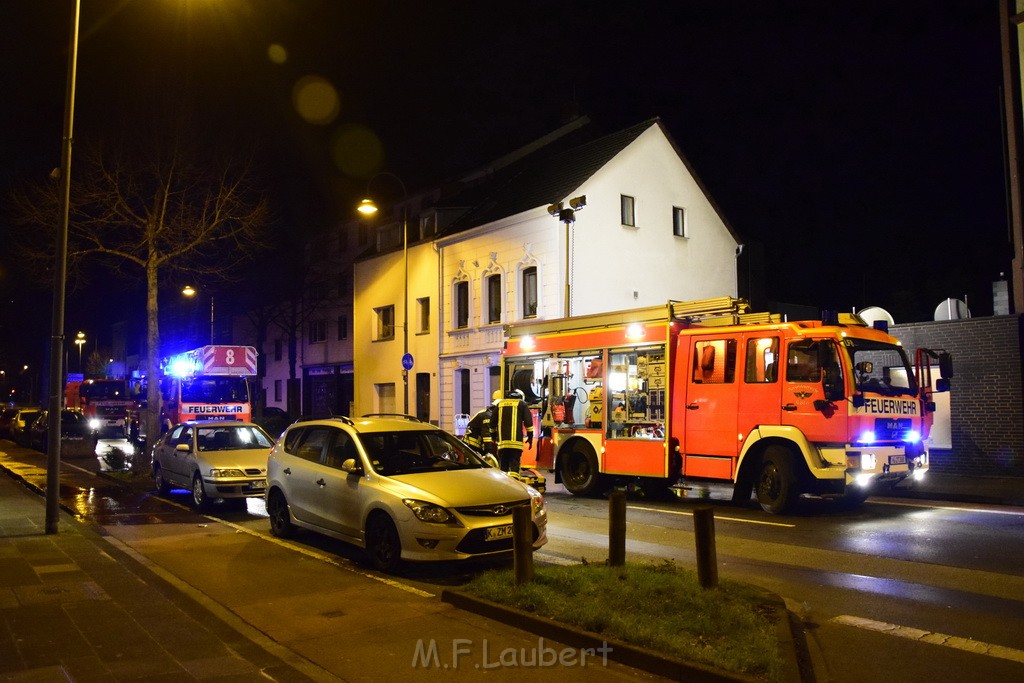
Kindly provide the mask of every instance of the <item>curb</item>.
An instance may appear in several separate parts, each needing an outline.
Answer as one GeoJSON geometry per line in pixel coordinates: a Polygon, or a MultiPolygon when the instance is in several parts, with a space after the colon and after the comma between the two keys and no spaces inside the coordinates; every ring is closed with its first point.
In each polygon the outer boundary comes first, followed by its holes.
{"type": "MultiPolygon", "coordinates": [[[[537,615],[454,590],[446,589],[441,592],[441,600],[456,607],[576,648],[586,648],[594,650],[608,646],[607,657],[619,663],[673,680],[684,680],[690,683],[751,683],[764,680],[741,674],[728,672],[704,665],[674,658],[655,651],[577,628],[537,615]]],[[[766,592],[767,603],[774,609],[777,642],[783,663],[779,681],[801,681],[803,678],[797,655],[797,633],[799,621],[791,615],[780,596],[766,592]]]]}

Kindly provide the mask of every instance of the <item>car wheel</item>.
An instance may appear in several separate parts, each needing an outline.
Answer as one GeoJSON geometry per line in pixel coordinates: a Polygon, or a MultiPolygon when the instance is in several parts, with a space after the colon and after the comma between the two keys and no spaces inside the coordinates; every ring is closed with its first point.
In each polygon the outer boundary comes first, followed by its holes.
{"type": "Polygon", "coordinates": [[[294,526],[291,521],[286,499],[280,491],[275,490],[271,492],[267,505],[267,512],[269,517],[271,532],[274,536],[281,538],[290,538],[294,533],[294,526]]]}
{"type": "Polygon", "coordinates": [[[761,471],[756,490],[758,502],[765,511],[775,514],[783,513],[792,506],[798,494],[798,489],[791,456],[786,450],[778,447],[772,447],[767,450],[763,459],[761,471]]]}
{"type": "Polygon", "coordinates": [[[168,495],[171,491],[171,487],[168,481],[163,476],[161,467],[157,465],[154,470],[154,480],[157,493],[162,496],[168,495]]]}
{"type": "Polygon", "coordinates": [[[401,562],[401,546],[399,534],[391,518],[382,512],[374,515],[368,520],[366,528],[366,549],[369,561],[375,569],[386,572],[394,572],[401,562]]]}
{"type": "Polygon", "coordinates": [[[599,473],[595,454],[589,444],[576,443],[564,457],[560,458],[560,472],[562,482],[567,490],[574,495],[587,496],[599,494],[603,478],[599,473]]]}
{"type": "Polygon", "coordinates": [[[194,507],[198,510],[205,509],[209,504],[209,497],[206,495],[204,485],[200,474],[194,474],[191,488],[192,494],[192,502],[194,507]]]}

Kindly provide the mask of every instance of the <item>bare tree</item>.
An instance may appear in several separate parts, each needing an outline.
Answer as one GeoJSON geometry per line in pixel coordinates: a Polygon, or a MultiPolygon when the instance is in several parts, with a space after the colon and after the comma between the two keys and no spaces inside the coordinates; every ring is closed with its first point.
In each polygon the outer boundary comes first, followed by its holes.
{"type": "MultiPolygon", "coordinates": [[[[145,371],[148,378],[146,422],[147,449],[159,435],[160,396],[158,378],[159,356],[158,291],[161,278],[173,273],[201,277],[208,276],[227,277],[263,246],[269,211],[267,198],[255,189],[251,166],[213,155],[204,159],[177,140],[165,146],[154,142],[145,154],[105,153],[98,148],[84,151],[75,167],[70,208],[68,266],[71,271],[87,261],[105,263],[126,274],[143,274],[146,287],[146,352],[145,371]]],[[[62,203],[55,185],[35,185],[13,192],[15,219],[21,224],[42,229],[38,233],[53,236],[62,203]]],[[[23,258],[43,273],[52,266],[52,251],[36,241],[22,251],[23,258]]]]}

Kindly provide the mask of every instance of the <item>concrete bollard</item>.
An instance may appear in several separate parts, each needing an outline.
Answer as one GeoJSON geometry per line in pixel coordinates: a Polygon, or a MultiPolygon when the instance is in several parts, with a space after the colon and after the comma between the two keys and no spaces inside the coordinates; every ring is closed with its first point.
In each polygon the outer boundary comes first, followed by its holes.
{"type": "Polygon", "coordinates": [[[626,518],[626,497],[623,491],[613,491],[609,497],[609,551],[608,562],[609,566],[623,566],[625,562],[626,518]]]}
{"type": "Polygon", "coordinates": [[[532,581],[534,574],[532,540],[532,511],[530,505],[523,505],[513,508],[513,543],[515,584],[520,585],[532,581]]]}
{"type": "Polygon", "coordinates": [[[699,507],[694,510],[694,527],[698,578],[700,585],[704,588],[712,588],[717,587],[718,583],[714,522],[714,510],[710,507],[699,507]]]}

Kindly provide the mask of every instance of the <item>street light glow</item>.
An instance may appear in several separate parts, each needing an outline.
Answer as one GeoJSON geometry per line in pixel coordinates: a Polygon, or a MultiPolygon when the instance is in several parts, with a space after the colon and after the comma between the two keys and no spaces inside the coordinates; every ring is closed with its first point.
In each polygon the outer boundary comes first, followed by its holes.
{"type": "Polygon", "coordinates": [[[378,210],[378,208],[373,200],[369,198],[362,199],[356,210],[367,216],[375,214],[378,210]]]}

